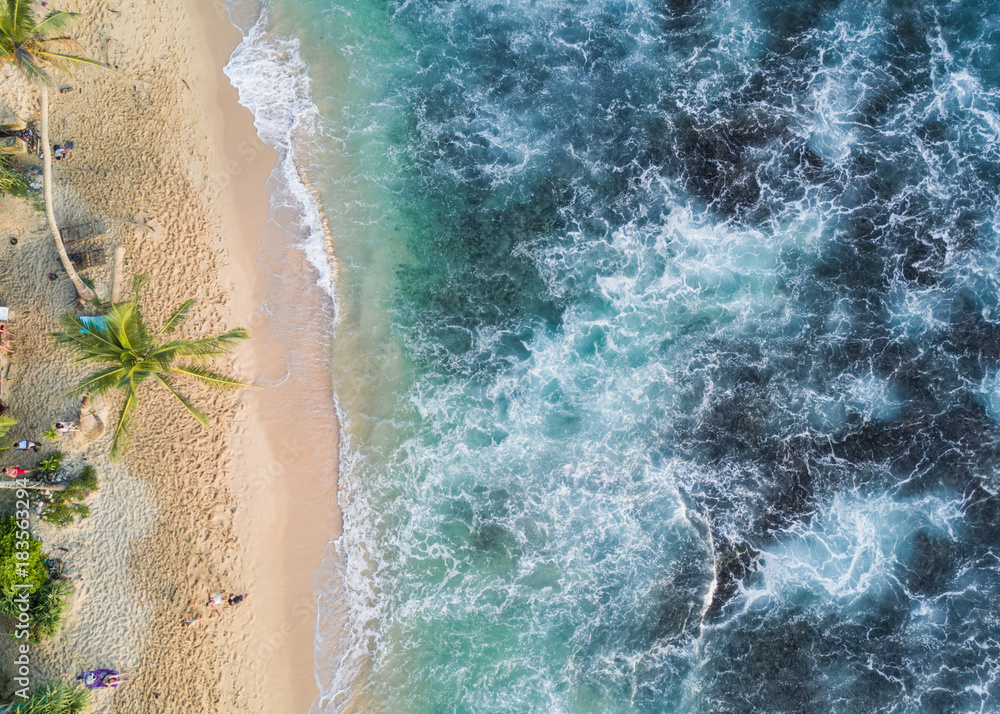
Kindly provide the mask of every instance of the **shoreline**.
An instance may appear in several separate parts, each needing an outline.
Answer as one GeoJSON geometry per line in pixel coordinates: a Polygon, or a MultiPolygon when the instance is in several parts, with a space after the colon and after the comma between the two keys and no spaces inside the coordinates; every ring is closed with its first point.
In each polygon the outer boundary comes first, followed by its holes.
{"type": "Polygon", "coordinates": [[[307,712],[318,697],[314,651],[317,596],[312,583],[330,543],[339,536],[339,514],[336,500],[338,439],[316,446],[303,439],[297,410],[282,407],[292,403],[311,415],[317,432],[338,435],[335,415],[328,408],[329,422],[317,423],[324,412],[315,397],[333,393],[327,370],[322,368],[325,344],[299,345],[300,354],[289,355],[271,342],[273,324],[283,316],[304,326],[322,318],[322,293],[288,281],[280,292],[268,286],[268,275],[279,273],[307,282],[311,268],[291,239],[270,221],[268,185],[276,172],[277,153],[258,138],[252,113],[238,102],[238,93],[222,70],[244,37],[228,16],[206,10],[194,0],[185,0],[192,21],[201,28],[215,86],[204,97],[214,109],[214,146],[219,152],[217,181],[229,181],[218,194],[223,203],[221,249],[230,259],[221,266],[219,278],[231,294],[230,323],[249,326],[252,340],[236,354],[236,362],[249,364],[240,371],[261,375],[284,369],[289,376],[276,386],[244,391],[229,434],[228,484],[238,503],[232,520],[243,550],[243,575],[251,596],[243,606],[256,622],[251,632],[229,631],[224,649],[242,652],[234,667],[220,666],[218,674],[224,688],[243,692],[250,710],[307,712]],[[268,241],[283,243],[287,252],[281,261],[270,260],[261,268],[268,241]],[[262,305],[290,297],[282,312],[265,317],[262,305]],[[318,379],[327,381],[327,389],[316,389],[318,379]]]}
{"type": "MultiPolygon", "coordinates": [[[[251,327],[250,356],[253,374],[272,374],[280,368],[289,376],[277,385],[245,392],[241,400],[247,409],[236,417],[230,435],[229,484],[239,505],[233,521],[246,554],[246,570],[253,596],[247,603],[258,622],[255,646],[248,649],[243,676],[236,676],[237,687],[254,692],[254,682],[268,682],[256,696],[258,710],[306,713],[318,698],[314,651],[317,596],[312,583],[330,543],[340,535],[336,495],[337,482],[338,426],[332,408],[333,392],[324,360],[327,347],[324,340],[300,340],[293,354],[270,339],[279,320],[301,327],[322,327],[324,294],[310,285],[311,268],[291,237],[270,221],[268,184],[275,178],[277,153],[258,138],[251,112],[238,102],[238,93],[222,70],[243,37],[229,19],[203,11],[194,0],[187,0],[192,17],[205,28],[205,47],[212,49],[221,122],[219,146],[232,182],[221,195],[229,195],[223,243],[233,262],[222,269],[219,277],[232,283],[234,321],[251,327]],[[298,416],[309,413],[316,438],[303,438],[298,416]],[[276,288],[269,284],[270,275],[297,277],[276,288]],[[261,306],[276,303],[266,318],[261,306]],[[274,242],[286,251],[268,250],[274,242]]],[[[230,638],[233,648],[247,645],[247,637],[230,638]]],[[[224,682],[228,673],[219,671],[224,682]]]]}

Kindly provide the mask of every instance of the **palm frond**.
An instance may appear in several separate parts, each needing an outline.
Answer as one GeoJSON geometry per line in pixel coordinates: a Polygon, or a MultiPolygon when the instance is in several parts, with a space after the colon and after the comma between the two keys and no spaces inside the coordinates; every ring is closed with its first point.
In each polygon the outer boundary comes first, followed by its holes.
{"type": "Polygon", "coordinates": [[[84,64],[104,68],[108,68],[104,63],[81,56],[52,52],[39,49],[35,54],[49,58],[50,60],[63,61],[67,61],[73,64],[84,64]]]}
{"type": "Polygon", "coordinates": [[[208,425],[209,421],[208,417],[194,406],[189,400],[178,392],[170,383],[166,378],[159,374],[154,375],[160,382],[192,415],[198,422],[204,426],[208,425]]]}
{"type": "Polygon", "coordinates": [[[127,370],[117,383],[115,388],[123,390],[128,389],[135,389],[150,377],[158,372],[144,369],[139,366],[135,366],[127,370]]]}
{"type": "Polygon", "coordinates": [[[63,31],[73,20],[78,17],[78,13],[63,11],[53,11],[40,22],[36,24],[30,30],[31,34],[41,38],[51,37],[52,33],[63,31]]]}
{"type": "Polygon", "coordinates": [[[117,351],[121,348],[116,342],[112,333],[106,328],[100,328],[85,324],[81,318],[68,312],[60,316],[59,321],[64,329],[51,334],[57,343],[78,349],[85,348],[92,350],[105,349],[117,351]]]}
{"type": "Polygon", "coordinates": [[[193,299],[189,299],[180,306],[167,321],[157,334],[171,333],[182,323],[190,309],[197,301],[193,299]]]}
{"type": "Polygon", "coordinates": [[[88,393],[103,395],[118,387],[122,377],[126,375],[126,370],[120,366],[114,366],[94,372],[86,377],[66,395],[69,396],[76,396],[88,393]]]}
{"type": "Polygon", "coordinates": [[[0,23],[5,31],[9,31],[12,37],[17,38],[28,34],[35,23],[30,0],[4,0],[0,16],[0,23]]]}
{"type": "Polygon", "coordinates": [[[136,350],[142,345],[133,345],[133,340],[137,335],[134,325],[136,318],[137,304],[133,302],[115,303],[105,316],[105,322],[109,336],[118,347],[125,350],[136,350]]]}
{"type": "Polygon", "coordinates": [[[177,347],[176,357],[208,357],[228,353],[240,342],[250,337],[249,332],[243,328],[236,328],[223,334],[211,337],[186,341],[177,347]]]}
{"type": "Polygon", "coordinates": [[[151,361],[156,361],[168,367],[170,363],[179,358],[191,358],[203,360],[229,353],[238,342],[249,337],[249,333],[240,327],[222,335],[194,340],[173,340],[161,346],[148,354],[147,358],[151,361]]]}
{"type": "Polygon", "coordinates": [[[111,461],[117,461],[127,448],[129,437],[129,429],[131,424],[132,414],[137,403],[137,396],[134,389],[130,389],[127,394],[125,401],[120,411],[118,420],[113,435],[109,457],[111,461]]]}
{"type": "Polygon", "coordinates": [[[3,710],[4,714],[79,714],[85,710],[90,702],[91,694],[87,689],[74,685],[69,685],[56,682],[44,684],[32,691],[28,698],[19,700],[3,710]]]}
{"type": "Polygon", "coordinates": [[[134,277],[133,284],[134,299],[137,303],[142,291],[151,280],[150,276],[146,274],[141,274],[134,277]]]}
{"type": "Polygon", "coordinates": [[[217,391],[226,392],[234,390],[248,385],[238,380],[218,373],[197,365],[189,365],[185,366],[172,366],[171,370],[175,372],[189,376],[217,391]]]}
{"type": "Polygon", "coordinates": [[[38,61],[34,53],[20,46],[15,46],[12,53],[12,62],[18,68],[28,81],[32,83],[47,84],[51,83],[51,78],[38,61]]]}

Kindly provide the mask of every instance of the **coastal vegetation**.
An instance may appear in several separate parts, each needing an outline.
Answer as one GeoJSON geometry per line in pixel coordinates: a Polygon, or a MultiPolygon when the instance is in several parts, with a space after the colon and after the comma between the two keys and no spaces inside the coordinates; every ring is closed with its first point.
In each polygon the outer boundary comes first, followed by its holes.
{"type": "Polygon", "coordinates": [[[72,588],[67,581],[54,579],[46,567],[47,558],[42,551],[42,543],[37,537],[29,536],[28,541],[27,555],[27,560],[17,560],[17,543],[24,538],[18,536],[26,531],[19,528],[17,519],[11,516],[0,517],[0,615],[16,620],[21,611],[16,598],[21,594],[16,586],[26,586],[29,594],[28,614],[30,625],[30,640],[36,642],[54,634],[61,623],[72,588]]]}
{"type": "Polygon", "coordinates": [[[84,711],[90,700],[90,693],[85,689],[78,686],[52,682],[41,686],[32,691],[27,699],[19,700],[4,706],[0,706],[0,714],[78,714],[84,711]]]}
{"type": "Polygon", "coordinates": [[[52,474],[56,472],[61,468],[64,455],[63,453],[57,451],[44,458],[38,463],[37,470],[40,475],[48,474],[52,474]]]}
{"type": "Polygon", "coordinates": [[[96,472],[93,466],[88,465],[82,471],[63,491],[53,493],[49,502],[44,505],[41,515],[43,520],[57,527],[65,527],[88,517],[90,513],[90,508],[82,502],[90,495],[100,489],[96,472]]]}
{"type": "Polygon", "coordinates": [[[10,449],[13,444],[13,440],[8,438],[7,434],[12,427],[17,424],[17,419],[5,414],[0,415],[0,455],[9,449],[10,449]]]}
{"type": "Polygon", "coordinates": [[[40,21],[36,20],[32,0],[0,0],[0,56],[17,68],[25,79],[40,88],[41,116],[40,129],[43,154],[43,179],[46,214],[62,265],[77,291],[80,301],[91,303],[97,295],[81,280],[66,252],[53,209],[51,151],[48,134],[49,116],[49,86],[53,81],[51,69],[67,71],[70,65],[81,63],[104,67],[101,63],[79,56],[54,51],[53,46],[70,42],[62,33],[77,17],[76,12],[52,11],[40,21]]]}
{"type": "Polygon", "coordinates": [[[250,337],[244,328],[236,328],[220,335],[195,339],[167,339],[182,323],[196,301],[185,301],[156,332],[152,332],[145,323],[138,300],[142,288],[148,280],[141,275],[136,281],[135,300],[113,304],[107,313],[99,318],[82,318],[70,312],[63,314],[60,319],[63,329],[53,334],[55,341],[76,355],[75,364],[94,363],[107,365],[85,377],[69,394],[105,396],[119,391],[124,397],[112,438],[110,458],[115,461],[127,448],[131,420],[139,401],[139,390],[149,379],[157,382],[174,396],[201,425],[208,425],[208,417],[175,388],[173,381],[174,376],[190,378],[216,391],[225,392],[246,386],[243,382],[211,370],[199,363],[226,354],[239,342],[250,337]]]}
{"type": "Polygon", "coordinates": [[[5,156],[0,156],[0,195],[7,194],[23,198],[29,196],[28,186],[21,174],[11,166],[9,157],[5,156]]]}

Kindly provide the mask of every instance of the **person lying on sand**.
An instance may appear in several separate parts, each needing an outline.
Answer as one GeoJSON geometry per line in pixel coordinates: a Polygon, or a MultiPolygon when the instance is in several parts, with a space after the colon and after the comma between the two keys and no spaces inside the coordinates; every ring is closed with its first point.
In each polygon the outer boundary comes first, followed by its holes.
{"type": "Polygon", "coordinates": [[[214,608],[212,609],[221,616],[221,614],[218,610],[218,606],[222,605],[226,600],[223,592],[219,592],[214,595],[212,595],[210,590],[206,587],[211,599],[206,604],[206,606],[214,608]]]}
{"type": "Polygon", "coordinates": [[[228,600],[228,604],[231,606],[238,605],[250,596],[248,594],[240,595],[235,595],[234,593],[230,593],[228,600]]]}
{"type": "Polygon", "coordinates": [[[62,433],[67,433],[77,431],[79,431],[79,427],[75,423],[69,422],[56,422],[54,427],[57,432],[62,433]]]}
{"type": "Polygon", "coordinates": [[[41,446],[39,443],[28,440],[20,440],[14,444],[13,448],[19,450],[26,451],[31,450],[37,453],[40,450],[41,446]]]}
{"type": "Polygon", "coordinates": [[[90,689],[112,687],[116,687],[128,681],[129,675],[121,673],[115,670],[105,669],[98,669],[85,672],[77,677],[77,679],[83,680],[84,686],[90,689]]]}
{"type": "Polygon", "coordinates": [[[196,617],[198,618],[187,619],[183,621],[183,627],[188,628],[192,627],[202,620],[202,617],[196,617]]]}
{"type": "Polygon", "coordinates": [[[26,470],[19,466],[9,466],[4,468],[4,474],[11,478],[17,478],[34,472],[34,469],[30,470],[26,470]]]}

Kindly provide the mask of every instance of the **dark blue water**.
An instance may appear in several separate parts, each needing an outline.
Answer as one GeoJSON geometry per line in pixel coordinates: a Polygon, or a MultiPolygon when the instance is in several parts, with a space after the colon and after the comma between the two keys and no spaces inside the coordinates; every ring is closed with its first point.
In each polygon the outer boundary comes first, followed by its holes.
{"type": "MultiPolygon", "coordinates": [[[[319,114],[315,156],[340,263],[337,377],[345,426],[343,566],[355,616],[350,658],[320,673],[329,712],[361,700],[385,712],[1000,712],[1000,445],[1000,303],[997,248],[1000,223],[1000,8],[990,2],[610,2],[310,1],[276,5],[270,19],[279,37],[298,36],[319,114]],[[364,674],[348,691],[344,671],[364,674]]],[[[323,641],[329,656],[344,644],[323,641]]]]}

